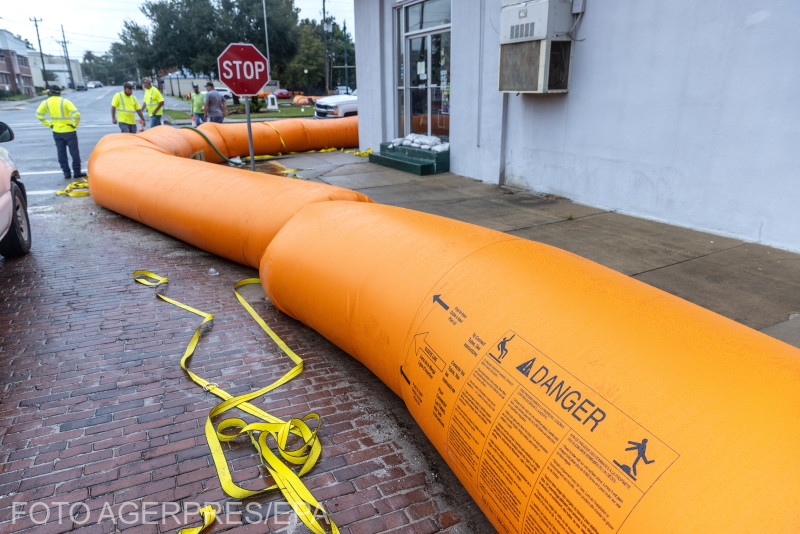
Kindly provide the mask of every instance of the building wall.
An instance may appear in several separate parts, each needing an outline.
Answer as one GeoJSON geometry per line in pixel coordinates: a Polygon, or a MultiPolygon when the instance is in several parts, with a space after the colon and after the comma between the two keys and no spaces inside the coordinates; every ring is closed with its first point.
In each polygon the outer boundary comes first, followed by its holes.
{"type": "Polygon", "coordinates": [[[3,58],[0,62],[0,88],[8,90],[18,90],[23,94],[33,95],[35,93],[34,86],[34,73],[28,57],[34,51],[26,47],[25,43],[6,30],[0,29],[0,48],[3,58]]]}
{"type": "MultiPolygon", "coordinates": [[[[88,80],[84,78],[79,60],[70,58],[68,67],[64,58],[60,56],[54,56],[45,54],[44,57],[46,70],[50,73],[55,73],[56,80],[48,83],[48,85],[55,84],[64,87],[69,87],[70,81],[70,68],[75,83],[84,83],[88,80]]],[[[44,87],[41,56],[38,53],[29,55],[29,60],[31,64],[34,75],[34,81],[37,86],[44,87]]]]}
{"type": "Polygon", "coordinates": [[[394,137],[395,126],[393,89],[394,85],[393,30],[393,0],[354,0],[355,22],[357,39],[356,44],[356,63],[359,67],[357,75],[358,87],[359,123],[359,139],[361,146],[379,149],[380,142],[394,137]]]}
{"type": "Polygon", "coordinates": [[[13,86],[12,84],[15,78],[14,70],[12,64],[12,51],[8,50],[0,49],[0,89],[5,90],[12,90],[13,86]]]}
{"type": "MultiPolygon", "coordinates": [[[[727,0],[655,2],[630,2],[623,0],[589,1],[575,41],[569,93],[565,95],[504,95],[497,91],[500,0],[469,0],[469,9],[453,8],[451,163],[453,172],[486,181],[566,196],[578,202],[793,250],[800,250],[800,160],[793,155],[800,144],[800,70],[797,59],[800,55],[800,2],[789,0],[763,0],[757,3],[727,0]]],[[[393,100],[388,92],[370,89],[392,75],[392,55],[383,52],[392,47],[391,1],[355,0],[358,43],[361,148],[374,147],[394,133],[392,118],[393,100]]]]}
{"type": "Polygon", "coordinates": [[[35,94],[31,69],[27,57],[9,49],[0,49],[0,89],[20,91],[20,94],[31,95],[35,94]]]}

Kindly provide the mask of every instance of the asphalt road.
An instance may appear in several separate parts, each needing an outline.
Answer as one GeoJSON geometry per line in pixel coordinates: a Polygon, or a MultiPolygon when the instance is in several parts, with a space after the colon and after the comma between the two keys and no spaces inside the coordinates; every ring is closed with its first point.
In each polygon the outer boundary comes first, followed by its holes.
{"type": "MultiPolygon", "coordinates": [[[[15,140],[4,145],[10,152],[28,191],[29,207],[35,211],[58,201],[55,192],[63,188],[67,182],[64,178],[57,159],[56,150],[51,131],[40,123],[35,116],[37,108],[42,99],[21,102],[4,102],[0,119],[14,130],[15,140]]],[[[119,132],[118,126],[112,123],[110,110],[112,95],[122,90],[121,86],[92,89],[84,92],[66,91],[61,95],[72,101],[81,113],[81,122],[78,129],[79,146],[84,171],[92,150],[98,141],[107,134],[119,132]]],[[[137,97],[142,103],[143,91],[134,91],[137,97]]]]}

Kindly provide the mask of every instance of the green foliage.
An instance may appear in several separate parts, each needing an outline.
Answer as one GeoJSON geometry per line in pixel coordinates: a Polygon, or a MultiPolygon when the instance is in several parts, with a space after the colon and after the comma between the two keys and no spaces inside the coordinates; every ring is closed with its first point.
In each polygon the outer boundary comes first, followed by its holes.
{"type": "Polygon", "coordinates": [[[135,79],[137,66],[134,54],[129,48],[123,44],[114,42],[110,48],[110,55],[108,63],[108,72],[107,74],[109,83],[121,84],[126,81],[135,79]]]}
{"type": "Polygon", "coordinates": [[[98,59],[92,52],[87,50],[84,54],[83,59],[82,66],[82,70],[90,75],[90,80],[97,80],[95,72],[95,64],[98,59]]]}
{"type": "MultiPolygon", "coordinates": [[[[188,69],[193,73],[215,75],[217,67],[216,61],[218,56],[230,42],[249,42],[266,54],[263,8],[261,0],[147,0],[141,8],[152,24],[149,29],[127,21],[121,36],[123,44],[140,68],[147,72],[156,72],[163,69],[177,68],[188,69]]],[[[277,78],[298,50],[297,13],[292,0],[266,0],[269,37],[269,53],[273,78],[277,78]]]]}
{"type": "Polygon", "coordinates": [[[21,95],[20,91],[17,89],[9,89],[11,90],[0,89],[0,100],[17,100],[20,98],[15,98],[21,95]]]}
{"type": "Polygon", "coordinates": [[[251,43],[269,57],[271,77],[275,79],[281,79],[287,65],[297,52],[299,47],[298,24],[297,11],[292,0],[266,0],[266,5],[269,45],[269,54],[266,53],[265,46],[264,12],[261,0],[219,0],[217,32],[222,41],[221,46],[216,53],[215,58],[229,42],[244,42],[251,43]]]}
{"type": "Polygon", "coordinates": [[[143,43],[150,51],[149,63],[142,65],[148,71],[174,67],[186,69],[199,73],[212,73],[215,69],[218,38],[214,35],[216,23],[214,7],[210,0],[149,0],[143,5],[142,11],[150,19],[152,26],[150,40],[143,43]]]}
{"type": "MultiPolygon", "coordinates": [[[[98,57],[88,52],[83,57],[83,67],[93,80],[118,84],[137,78],[137,70],[142,75],[184,68],[196,74],[217,78],[217,57],[230,42],[245,42],[253,44],[269,57],[271,78],[281,80],[283,86],[296,90],[323,89],[325,76],[325,34],[320,23],[307,20],[298,23],[298,11],[293,0],[266,0],[269,50],[267,55],[262,0],[146,0],[141,9],[151,23],[147,27],[126,20],[119,42],[114,43],[107,54],[98,57]]],[[[344,65],[344,43],[342,29],[329,17],[333,27],[327,36],[330,65],[344,65]]],[[[331,69],[331,84],[336,85],[344,84],[342,69],[331,69]]],[[[355,64],[354,45],[347,34],[348,64],[355,64]]],[[[350,69],[350,85],[355,83],[354,69],[350,69]]]]}
{"type": "Polygon", "coordinates": [[[166,109],[165,108],[164,113],[173,119],[178,120],[191,119],[191,114],[187,112],[178,110],[166,109]]]}
{"type": "Polygon", "coordinates": [[[328,49],[330,60],[330,67],[331,71],[330,80],[331,87],[342,85],[346,85],[346,80],[351,88],[355,86],[355,68],[347,68],[349,74],[345,75],[345,63],[350,67],[355,66],[355,47],[349,32],[345,33],[345,29],[341,27],[335,22],[332,22],[332,30],[328,36],[328,49]]]}
{"type": "MultiPolygon", "coordinates": [[[[251,119],[267,118],[272,119],[287,118],[312,117],[314,113],[313,106],[280,105],[278,111],[270,111],[258,113],[254,112],[251,107],[251,119]]],[[[230,119],[245,119],[246,117],[243,105],[236,107],[229,107],[229,115],[225,118],[230,119]]]]}
{"type": "Polygon", "coordinates": [[[305,19],[299,24],[299,51],[289,63],[285,71],[280,78],[283,85],[290,88],[302,90],[307,94],[321,93],[324,85],[324,45],[321,36],[321,26],[315,22],[305,19]]]}

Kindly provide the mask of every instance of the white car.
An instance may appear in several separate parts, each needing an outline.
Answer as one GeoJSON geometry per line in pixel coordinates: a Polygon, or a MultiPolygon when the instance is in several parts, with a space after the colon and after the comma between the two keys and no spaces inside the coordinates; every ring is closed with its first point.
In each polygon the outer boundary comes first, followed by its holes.
{"type": "MultiPolygon", "coordinates": [[[[27,198],[24,184],[21,181],[16,167],[8,151],[0,146],[0,255],[9,258],[25,255],[30,250],[31,244],[30,224],[27,211],[27,198]]],[[[4,123],[0,122],[0,142],[6,142],[14,139],[13,131],[4,123]]]]}
{"type": "Polygon", "coordinates": [[[231,91],[226,87],[215,87],[216,90],[222,95],[225,100],[231,100],[233,95],[231,91]]]}
{"type": "MultiPolygon", "coordinates": [[[[218,93],[222,95],[225,100],[228,101],[232,99],[233,94],[228,88],[224,87],[215,87],[215,89],[218,93]]],[[[208,91],[201,91],[201,93],[205,95],[208,91]]]]}
{"type": "Polygon", "coordinates": [[[358,114],[357,95],[357,90],[350,95],[337,95],[325,97],[315,101],[315,118],[320,119],[325,119],[338,118],[356,115],[358,114]]]}

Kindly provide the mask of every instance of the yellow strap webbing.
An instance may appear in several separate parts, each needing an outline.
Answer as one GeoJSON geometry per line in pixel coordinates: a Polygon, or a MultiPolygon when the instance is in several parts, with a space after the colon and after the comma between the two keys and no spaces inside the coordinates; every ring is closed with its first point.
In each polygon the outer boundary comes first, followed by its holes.
{"type": "Polygon", "coordinates": [[[261,123],[264,124],[268,126],[274,130],[277,134],[283,148],[286,149],[286,144],[281,134],[278,129],[269,122],[266,121],[261,123]]]}
{"type": "MultiPolygon", "coordinates": [[[[256,391],[234,397],[214,383],[209,382],[188,369],[188,363],[196,348],[200,338],[203,325],[213,320],[213,314],[203,312],[165,296],[157,290],[169,279],[148,271],[138,270],[133,273],[134,281],[153,287],[160,299],[202,317],[203,321],[196,329],[185,350],[180,364],[194,382],[224,400],[209,412],[205,425],[205,433],[223,490],[232,497],[242,499],[278,488],[302,521],[314,534],[339,534],[338,528],[325,509],[313,496],[299,478],[314,466],[321,453],[321,446],[316,434],[322,422],[316,413],[310,413],[300,419],[295,418],[286,422],[251,405],[249,401],[270,391],[291,380],[303,371],[303,361],[269,327],[238,291],[241,287],[261,283],[259,278],[242,279],[234,285],[234,293],[238,301],[285,354],[295,363],[294,367],[273,383],[256,391]],[[262,463],[273,478],[274,485],[258,490],[250,490],[240,487],[233,481],[221,443],[232,440],[244,434],[248,435],[259,453],[262,463]],[[212,419],[233,408],[237,408],[258,418],[263,422],[248,423],[238,418],[223,419],[215,428],[212,419]],[[266,439],[271,435],[277,445],[280,458],[270,449],[266,439]],[[289,442],[292,435],[300,439],[301,445],[292,447],[289,442]],[[297,472],[289,468],[281,459],[301,467],[297,472]],[[306,422],[313,421],[313,430],[306,422]],[[322,523],[327,523],[330,530],[326,530],[322,523]]],[[[198,534],[205,526],[186,534],[198,534]]]]}
{"type": "Polygon", "coordinates": [[[372,148],[370,148],[365,151],[362,151],[348,150],[344,152],[352,154],[362,157],[367,157],[373,152],[372,148]]]}
{"type": "Polygon", "coordinates": [[[198,534],[204,530],[214,522],[216,516],[216,512],[211,505],[207,505],[199,510],[204,522],[203,526],[199,527],[190,527],[184,528],[179,531],[179,534],[198,534]]]}
{"type": "Polygon", "coordinates": [[[70,197],[74,197],[89,196],[88,185],[88,180],[84,179],[70,182],[64,190],[57,191],[55,195],[65,195],[70,197]]]}

